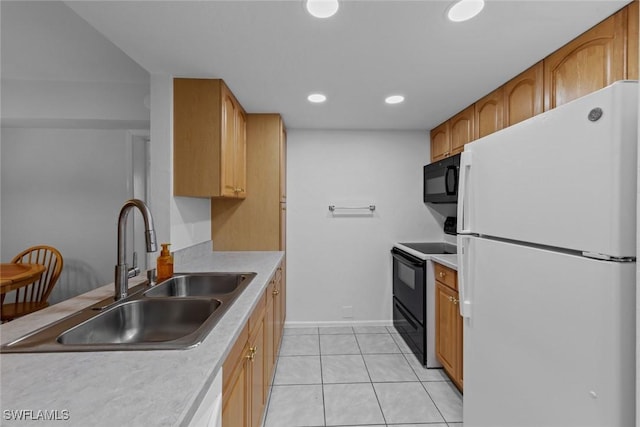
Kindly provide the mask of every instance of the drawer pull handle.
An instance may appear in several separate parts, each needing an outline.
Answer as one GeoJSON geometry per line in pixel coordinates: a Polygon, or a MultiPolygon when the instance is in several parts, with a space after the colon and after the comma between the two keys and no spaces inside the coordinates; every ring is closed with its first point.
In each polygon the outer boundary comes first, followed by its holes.
{"type": "Polygon", "coordinates": [[[439,271],[439,277],[444,278],[446,275],[446,273],[441,271],[440,273],[439,271]]]}
{"type": "Polygon", "coordinates": [[[279,295],[280,291],[279,293],[279,290],[275,289],[272,291],[272,295],[275,296],[279,295]]]}

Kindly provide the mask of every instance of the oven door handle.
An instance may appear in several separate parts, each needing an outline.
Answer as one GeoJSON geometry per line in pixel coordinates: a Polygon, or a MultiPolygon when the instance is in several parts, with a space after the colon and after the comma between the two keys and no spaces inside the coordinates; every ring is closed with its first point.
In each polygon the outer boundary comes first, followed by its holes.
{"type": "Polygon", "coordinates": [[[394,247],[391,251],[393,257],[399,261],[405,264],[411,265],[417,267],[421,267],[425,265],[425,260],[416,257],[406,253],[394,247]]]}

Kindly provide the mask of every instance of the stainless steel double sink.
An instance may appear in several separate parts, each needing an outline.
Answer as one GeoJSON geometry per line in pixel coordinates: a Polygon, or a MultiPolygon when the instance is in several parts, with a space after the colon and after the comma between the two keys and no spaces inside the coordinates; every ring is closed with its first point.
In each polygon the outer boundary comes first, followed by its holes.
{"type": "Polygon", "coordinates": [[[115,303],[112,297],[0,347],[0,353],[100,351],[182,349],[194,347],[203,340],[238,296],[255,277],[256,273],[182,273],[152,287],[143,284],[133,288],[129,297],[115,303]]]}

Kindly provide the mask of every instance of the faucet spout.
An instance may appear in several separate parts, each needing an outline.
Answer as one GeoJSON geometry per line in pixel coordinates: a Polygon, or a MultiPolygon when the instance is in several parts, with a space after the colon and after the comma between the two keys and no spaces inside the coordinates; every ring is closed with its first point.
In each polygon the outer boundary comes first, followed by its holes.
{"type": "Polygon", "coordinates": [[[138,199],[131,199],[124,204],[120,212],[118,220],[117,255],[117,264],[115,267],[115,300],[119,300],[127,297],[128,293],[128,287],[129,269],[126,263],[126,225],[129,212],[135,207],[141,212],[145,226],[145,239],[147,252],[155,252],[157,249],[153,218],[149,209],[144,202],[138,199]]]}

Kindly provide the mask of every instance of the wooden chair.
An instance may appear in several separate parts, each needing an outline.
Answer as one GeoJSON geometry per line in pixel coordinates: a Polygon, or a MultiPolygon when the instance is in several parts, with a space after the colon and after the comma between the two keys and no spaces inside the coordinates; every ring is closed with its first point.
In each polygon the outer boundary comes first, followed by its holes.
{"type": "Polygon", "coordinates": [[[24,287],[15,290],[15,302],[4,304],[5,294],[1,294],[0,301],[1,305],[0,320],[7,321],[39,310],[48,306],[47,300],[61,273],[63,266],[63,258],[58,250],[50,246],[42,245],[38,245],[25,250],[12,259],[11,263],[21,263],[40,264],[46,267],[40,279],[24,287]]]}

